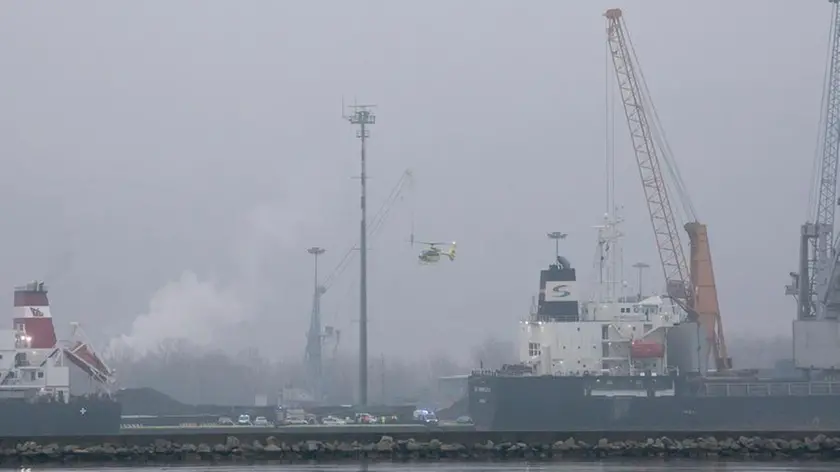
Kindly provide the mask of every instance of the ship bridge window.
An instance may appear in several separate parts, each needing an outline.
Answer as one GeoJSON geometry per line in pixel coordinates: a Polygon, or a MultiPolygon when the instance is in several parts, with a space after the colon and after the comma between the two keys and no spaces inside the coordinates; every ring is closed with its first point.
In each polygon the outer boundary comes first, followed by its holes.
{"type": "Polygon", "coordinates": [[[536,357],[541,355],[541,347],[539,343],[536,343],[530,342],[528,347],[529,351],[529,356],[532,357],[536,357]]]}

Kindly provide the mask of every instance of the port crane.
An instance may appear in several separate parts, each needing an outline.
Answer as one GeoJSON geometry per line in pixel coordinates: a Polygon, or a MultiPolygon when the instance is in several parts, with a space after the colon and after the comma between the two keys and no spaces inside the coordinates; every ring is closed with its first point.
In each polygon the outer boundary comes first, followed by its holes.
{"type": "Polygon", "coordinates": [[[840,239],[835,241],[835,208],[838,203],[837,194],[838,160],[840,156],[840,10],[837,0],[829,0],[832,6],[829,46],[821,111],[821,123],[818,148],[815,157],[815,172],[809,204],[809,219],[801,226],[798,271],[789,273],[793,281],[786,287],[786,294],[795,297],[797,304],[797,315],[793,325],[793,350],[795,366],[809,371],[830,370],[840,369],[840,259],[840,239]]]}
{"type": "Polygon", "coordinates": [[[702,371],[712,355],[717,372],[731,370],[732,364],[727,352],[714,277],[707,226],[697,220],[660,125],[656,110],[651,99],[620,9],[608,9],[604,15],[607,20],[607,41],[638,167],[669,296],[676,304],[686,312],[689,320],[697,322],[704,335],[705,340],[699,364],[702,371]],[[689,222],[684,225],[690,244],[690,267],[687,263],[677,225],[675,214],[663,174],[663,163],[671,175],[671,183],[676,189],[689,222]]]}
{"type": "MultiPolygon", "coordinates": [[[[321,300],[324,294],[329,290],[350,264],[361,244],[357,243],[346,251],[336,267],[324,278],[322,282],[318,282],[316,272],[316,280],[305,354],[307,371],[315,396],[321,396],[323,387],[323,344],[325,339],[334,339],[334,356],[340,337],[340,331],[331,326],[322,327],[321,316],[321,300]]],[[[384,224],[394,204],[400,200],[406,191],[413,186],[413,172],[408,168],[403,173],[375,215],[367,222],[367,234],[370,239],[377,234],[384,224]]]]}

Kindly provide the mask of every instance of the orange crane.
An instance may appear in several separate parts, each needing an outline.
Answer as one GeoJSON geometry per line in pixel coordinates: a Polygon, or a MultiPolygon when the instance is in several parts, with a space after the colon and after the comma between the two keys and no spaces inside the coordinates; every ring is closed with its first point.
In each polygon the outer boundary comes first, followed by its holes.
{"type": "Polygon", "coordinates": [[[676,166],[670,156],[670,148],[664,138],[655,107],[652,102],[620,9],[606,10],[608,44],[638,166],[645,196],[664,274],[668,296],[686,312],[689,320],[697,322],[705,337],[700,365],[702,370],[712,355],[717,371],[729,371],[732,366],[726,348],[714,276],[711,253],[706,225],[698,222],[676,166]],[[677,226],[676,219],[662,170],[663,163],[673,178],[671,183],[676,189],[689,222],[683,226],[690,239],[690,266],[687,265],[677,226]],[[653,112],[648,115],[646,106],[653,112]]]}

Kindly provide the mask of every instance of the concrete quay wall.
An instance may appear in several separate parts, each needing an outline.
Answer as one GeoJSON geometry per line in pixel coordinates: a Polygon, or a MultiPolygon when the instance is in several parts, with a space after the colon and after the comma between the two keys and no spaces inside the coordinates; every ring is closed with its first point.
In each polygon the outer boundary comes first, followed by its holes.
{"type": "Polygon", "coordinates": [[[231,427],[204,428],[148,428],[125,430],[120,434],[111,436],[29,437],[22,438],[0,437],[0,448],[12,447],[25,442],[85,447],[107,444],[125,447],[146,446],[158,440],[179,444],[223,444],[231,437],[235,437],[241,443],[263,442],[270,437],[277,443],[295,444],[308,442],[360,444],[377,443],[384,435],[395,441],[412,441],[424,443],[436,440],[445,443],[457,444],[502,443],[551,444],[571,438],[587,443],[627,441],[644,442],[651,438],[669,438],[676,441],[699,438],[730,438],[749,437],[772,438],[787,441],[819,436],[840,438],[840,431],[791,430],[781,431],[697,431],[681,430],[659,431],[479,431],[470,426],[437,428],[418,425],[367,425],[317,426],[290,426],[278,428],[231,427]]]}

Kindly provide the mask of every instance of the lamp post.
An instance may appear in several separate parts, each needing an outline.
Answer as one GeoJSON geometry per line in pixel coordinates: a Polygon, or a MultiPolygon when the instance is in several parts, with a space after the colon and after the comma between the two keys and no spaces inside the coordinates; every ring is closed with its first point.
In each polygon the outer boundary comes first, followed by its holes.
{"type": "Polygon", "coordinates": [[[559,241],[567,237],[567,233],[557,232],[551,232],[547,233],[547,238],[554,240],[555,244],[555,260],[559,260],[559,241]]]}
{"type": "Polygon", "coordinates": [[[318,257],[326,252],[325,248],[317,247],[312,247],[306,250],[308,253],[314,255],[314,261],[315,259],[314,267],[314,271],[315,291],[318,292],[318,257]]]}
{"type": "Polygon", "coordinates": [[[322,359],[322,341],[320,305],[320,300],[323,293],[322,287],[319,285],[318,272],[318,259],[326,250],[320,247],[311,247],[306,251],[314,256],[314,280],[313,303],[312,311],[310,321],[310,326],[307,338],[307,351],[308,371],[313,392],[316,399],[320,400],[322,393],[323,366],[322,359]]]}
{"type": "Polygon", "coordinates": [[[361,210],[360,233],[360,300],[359,335],[360,339],[359,356],[359,404],[363,406],[368,404],[368,357],[367,308],[367,232],[366,213],[367,209],[366,198],[366,141],[370,134],[368,127],[375,124],[376,116],[370,109],[375,105],[354,105],[352,114],[344,117],[352,124],[359,126],[356,135],[361,141],[360,157],[361,161],[361,195],[360,202],[361,210]]]}

